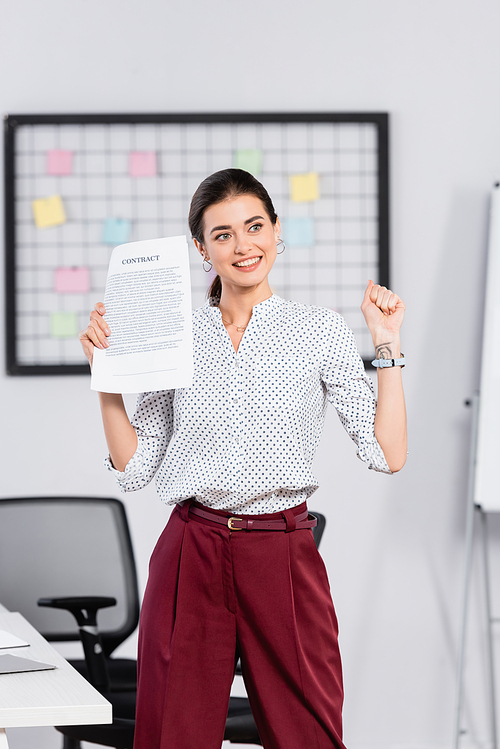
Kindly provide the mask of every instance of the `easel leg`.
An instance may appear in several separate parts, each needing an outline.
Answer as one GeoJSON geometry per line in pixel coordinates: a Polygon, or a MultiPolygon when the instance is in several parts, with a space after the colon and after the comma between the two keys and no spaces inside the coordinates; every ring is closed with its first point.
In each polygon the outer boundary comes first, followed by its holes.
{"type": "Polygon", "coordinates": [[[472,567],[472,555],[474,528],[474,503],[470,501],[467,508],[466,529],[465,552],[465,568],[462,607],[461,627],[459,649],[456,704],[455,727],[454,745],[455,749],[459,749],[461,733],[461,713],[463,693],[464,671],[467,628],[467,619],[469,595],[471,569],[472,567]]]}
{"type": "Polygon", "coordinates": [[[6,733],[5,729],[0,727],[0,749],[8,749],[8,742],[6,733]]]}
{"type": "Polygon", "coordinates": [[[494,661],[492,623],[490,582],[488,550],[487,514],[480,508],[482,534],[483,556],[484,581],[485,587],[485,601],[487,624],[487,644],[488,650],[490,697],[490,709],[491,723],[492,745],[493,749],[497,749],[497,732],[496,709],[495,690],[494,661]]]}
{"type": "Polygon", "coordinates": [[[461,714],[463,691],[464,672],[467,626],[467,617],[468,607],[474,533],[474,523],[476,506],[474,502],[476,449],[477,441],[479,402],[479,394],[475,392],[472,399],[472,437],[470,450],[466,518],[465,557],[461,620],[459,643],[455,720],[454,743],[454,748],[459,749],[461,733],[461,714]]]}

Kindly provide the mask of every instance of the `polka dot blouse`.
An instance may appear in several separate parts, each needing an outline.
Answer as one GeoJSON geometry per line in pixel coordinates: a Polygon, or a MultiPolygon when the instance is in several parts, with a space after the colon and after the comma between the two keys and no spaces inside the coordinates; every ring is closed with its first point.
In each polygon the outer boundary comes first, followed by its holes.
{"type": "Polygon", "coordinates": [[[118,472],[106,461],[124,492],[143,488],[155,477],[160,498],[170,505],[191,497],[210,507],[252,514],[277,512],[295,506],[309,497],[319,485],[311,469],[323,427],[327,400],[333,404],[345,429],[356,445],[358,457],[374,470],[391,473],[374,433],[375,398],[371,381],[366,375],[351,332],[340,315],[328,309],[299,304],[274,295],[253,308],[253,313],[236,353],[222,321],[219,308],[210,301],[193,312],[194,379],[191,388],[141,393],[132,422],[138,436],[138,449],[123,472],[118,472]]]}

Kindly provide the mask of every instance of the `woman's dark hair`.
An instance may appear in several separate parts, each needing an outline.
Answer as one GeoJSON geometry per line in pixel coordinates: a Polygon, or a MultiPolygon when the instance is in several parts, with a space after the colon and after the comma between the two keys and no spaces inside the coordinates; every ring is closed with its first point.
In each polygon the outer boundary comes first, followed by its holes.
{"type": "MultiPolygon", "coordinates": [[[[188,221],[192,237],[204,245],[203,228],[203,219],[206,208],[229,199],[243,195],[252,195],[261,200],[272,224],[276,224],[278,218],[269,194],[262,184],[252,175],[244,170],[233,168],[229,168],[217,172],[209,176],[200,184],[193,196],[191,202],[188,221]]],[[[220,299],[222,288],[220,278],[216,276],[206,296],[220,299]]]]}

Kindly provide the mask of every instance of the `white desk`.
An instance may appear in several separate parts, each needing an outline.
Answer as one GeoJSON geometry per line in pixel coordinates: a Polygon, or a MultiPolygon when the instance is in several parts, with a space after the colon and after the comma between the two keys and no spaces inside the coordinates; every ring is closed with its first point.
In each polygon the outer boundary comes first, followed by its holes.
{"type": "Polygon", "coordinates": [[[5,729],[9,727],[59,725],[102,724],[112,722],[112,705],[98,692],[18,613],[6,612],[2,606],[0,612],[0,629],[11,633],[30,643],[29,647],[6,649],[0,651],[52,664],[57,666],[55,670],[10,674],[0,674],[0,749],[7,749],[8,745],[5,729]]]}

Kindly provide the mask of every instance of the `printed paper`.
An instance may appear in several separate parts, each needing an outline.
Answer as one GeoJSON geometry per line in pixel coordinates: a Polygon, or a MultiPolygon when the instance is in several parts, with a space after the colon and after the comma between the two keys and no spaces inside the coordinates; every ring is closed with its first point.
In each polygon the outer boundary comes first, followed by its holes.
{"type": "Polygon", "coordinates": [[[100,392],[133,393],[191,386],[193,370],[191,304],[188,249],[186,237],[181,236],[125,244],[114,249],[110,261],[104,299],[106,310],[105,319],[111,332],[108,349],[94,349],[91,388],[100,392]]]}

